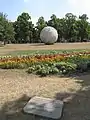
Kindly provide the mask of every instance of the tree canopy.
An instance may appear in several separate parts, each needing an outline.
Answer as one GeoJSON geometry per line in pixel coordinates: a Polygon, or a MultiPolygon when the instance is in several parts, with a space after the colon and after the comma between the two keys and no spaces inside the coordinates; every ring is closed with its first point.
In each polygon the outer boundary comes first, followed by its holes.
{"type": "Polygon", "coordinates": [[[8,21],[7,16],[6,14],[0,13],[0,41],[3,41],[4,43],[5,44],[9,42],[10,41],[14,40],[14,33],[15,35],[14,28],[12,22],[8,21]]]}
{"type": "Polygon", "coordinates": [[[47,26],[51,26],[55,28],[58,32],[58,41],[56,42],[78,42],[89,41],[90,37],[90,23],[88,21],[88,16],[86,14],[80,15],[78,17],[71,13],[67,13],[64,18],[59,18],[54,14],[53,13],[48,21],[45,21],[44,17],[43,16],[39,17],[37,22],[35,26],[32,22],[32,17],[27,13],[24,12],[16,18],[18,19],[14,22],[12,22],[7,19],[7,15],[3,13],[0,13],[0,41],[2,41],[5,43],[3,44],[10,43],[36,43],[41,42],[40,37],[40,33],[43,28],[47,26]]]}

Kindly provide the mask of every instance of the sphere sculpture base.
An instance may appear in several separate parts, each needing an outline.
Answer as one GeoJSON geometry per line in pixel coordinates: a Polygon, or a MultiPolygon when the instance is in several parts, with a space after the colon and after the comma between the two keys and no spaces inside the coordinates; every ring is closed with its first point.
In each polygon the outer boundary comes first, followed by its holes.
{"type": "Polygon", "coordinates": [[[45,45],[54,45],[54,43],[45,43],[45,45]]]}

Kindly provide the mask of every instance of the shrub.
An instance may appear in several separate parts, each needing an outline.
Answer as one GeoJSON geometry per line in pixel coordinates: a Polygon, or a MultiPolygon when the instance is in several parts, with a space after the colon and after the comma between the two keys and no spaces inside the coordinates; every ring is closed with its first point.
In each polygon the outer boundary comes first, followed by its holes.
{"type": "Polygon", "coordinates": [[[63,62],[58,62],[60,63],[53,63],[49,64],[51,63],[47,64],[43,63],[44,64],[39,64],[29,67],[28,72],[29,73],[35,73],[39,75],[44,76],[51,74],[67,74],[71,73],[76,70],[77,66],[78,65],[63,62]]]}

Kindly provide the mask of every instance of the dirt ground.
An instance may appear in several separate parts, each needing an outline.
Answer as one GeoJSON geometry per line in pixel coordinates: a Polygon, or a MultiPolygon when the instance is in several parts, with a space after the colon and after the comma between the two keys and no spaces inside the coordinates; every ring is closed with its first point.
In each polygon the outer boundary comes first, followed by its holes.
{"type": "Polygon", "coordinates": [[[73,49],[90,49],[90,42],[86,42],[88,43],[57,43],[53,45],[49,45],[39,44],[41,43],[37,44],[15,44],[17,45],[13,44],[9,44],[4,46],[5,47],[0,47],[0,55],[6,53],[4,54],[11,52],[11,51],[24,50],[58,50],[62,49],[60,50],[73,49]]]}
{"type": "MultiPolygon", "coordinates": [[[[64,107],[63,116],[61,120],[90,120],[90,76],[89,74],[80,76],[66,77],[62,78],[58,76],[50,76],[42,78],[38,76],[34,75],[27,74],[25,71],[26,70],[0,70],[0,120],[32,120],[34,119],[33,116],[24,114],[22,111],[22,109],[24,106],[33,95],[35,95],[52,98],[63,100],[65,103],[64,107]]],[[[42,120],[38,117],[37,116],[35,120],[42,120]]],[[[48,119],[43,119],[46,120],[48,119]]]]}

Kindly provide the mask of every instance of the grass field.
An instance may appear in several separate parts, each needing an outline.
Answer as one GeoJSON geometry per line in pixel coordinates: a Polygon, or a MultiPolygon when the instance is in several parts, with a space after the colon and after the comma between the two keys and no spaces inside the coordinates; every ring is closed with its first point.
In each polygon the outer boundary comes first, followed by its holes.
{"type": "MultiPolygon", "coordinates": [[[[53,98],[63,100],[65,103],[62,120],[72,120],[90,120],[90,74],[87,73],[82,75],[82,74],[78,76],[78,75],[70,77],[49,76],[43,78],[35,75],[29,74],[25,72],[27,70],[15,70],[17,69],[11,70],[6,70],[0,69],[0,120],[33,120],[33,116],[27,115],[22,113],[22,109],[27,102],[30,98],[31,96],[36,95],[40,96],[53,98]]],[[[70,52],[75,51],[79,52],[87,49],[89,52],[90,48],[90,43],[76,43],[72,44],[58,44],[47,46],[49,45],[46,46],[42,44],[28,44],[18,45],[20,44],[14,45],[7,45],[3,47],[0,47],[0,55],[18,55],[23,54],[42,53],[48,53],[52,51],[61,52],[64,50],[70,52]]],[[[37,116],[36,120],[40,120],[39,116],[38,118],[37,116]]]]}

